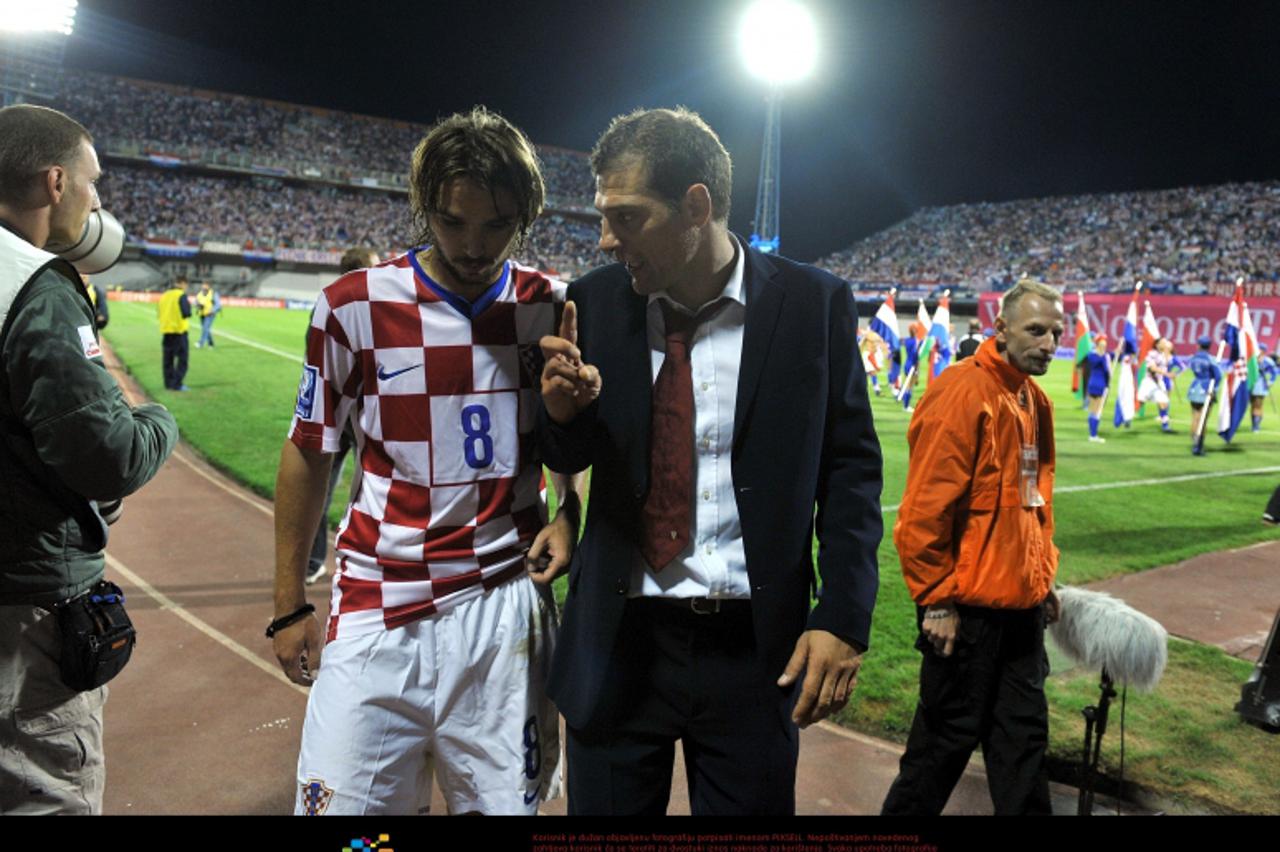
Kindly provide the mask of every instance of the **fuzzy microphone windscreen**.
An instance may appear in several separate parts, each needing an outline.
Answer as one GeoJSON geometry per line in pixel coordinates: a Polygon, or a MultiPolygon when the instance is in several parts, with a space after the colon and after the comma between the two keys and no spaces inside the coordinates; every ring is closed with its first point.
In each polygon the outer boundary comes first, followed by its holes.
{"type": "Polygon", "coordinates": [[[1152,691],[1160,679],[1167,661],[1167,632],[1158,622],[1106,593],[1070,587],[1062,587],[1056,591],[1060,602],[1060,618],[1049,630],[1057,646],[1077,664],[1092,670],[1105,670],[1116,683],[1123,683],[1145,692],[1152,691]]]}

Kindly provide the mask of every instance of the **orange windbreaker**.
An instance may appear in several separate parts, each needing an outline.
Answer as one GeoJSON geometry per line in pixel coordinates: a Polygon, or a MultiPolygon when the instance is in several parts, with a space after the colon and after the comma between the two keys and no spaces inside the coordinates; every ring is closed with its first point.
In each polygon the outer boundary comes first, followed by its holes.
{"type": "Polygon", "coordinates": [[[995,608],[1026,609],[1041,603],[1051,589],[1059,557],[1053,542],[1052,490],[1054,475],[1054,441],[1051,403],[1038,385],[1002,358],[990,338],[970,357],[941,372],[930,384],[907,429],[910,455],[907,485],[893,533],[906,583],[914,600],[921,605],[950,602],[995,608]],[[1037,444],[1039,463],[1038,487],[1046,505],[1036,508],[1023,508],[1020,490],[1020,448],[1024,440],[1037,444]]]}

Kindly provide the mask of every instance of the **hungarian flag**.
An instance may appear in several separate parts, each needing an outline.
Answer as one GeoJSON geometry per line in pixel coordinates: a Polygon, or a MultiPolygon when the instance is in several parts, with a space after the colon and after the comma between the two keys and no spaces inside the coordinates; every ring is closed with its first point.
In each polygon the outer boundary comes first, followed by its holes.
{"type": "Polygon", "coordinates": [[[1082,291],[1078,291],[1078,307],[1075,317],[1075,324],[1076,346],[1074,360],[1075,369],[1073,371],[1072,390],[1077,397],[1081,399],[1088,380],[1084,373],[1086,369],[1084,362],[1092,348],[1088,317],[1082,291]]]}
{"type": "Polygon", "coordinates": [[[949,290],[945,290],[935,311],[929,331],[929,336],[933,340],[929,351],[930,355],[931,376],[936,376],[949,365],[952,353],[951,344],[949,301],[949,290]]]}
{"type": "Polygon", "coordinates": [[[1231,366],[1224,370],[1224,376],[1219,393],[1219,434],[1227,443],[1231,440],[1249,408],[1249,398],[1254,383],[1258,380],[1259,366],[1259,347],[1249,311],[1243,297],[1243,281],[1238,279],[1223,331],[1223,348],[1227,349],[1231,366]]]}

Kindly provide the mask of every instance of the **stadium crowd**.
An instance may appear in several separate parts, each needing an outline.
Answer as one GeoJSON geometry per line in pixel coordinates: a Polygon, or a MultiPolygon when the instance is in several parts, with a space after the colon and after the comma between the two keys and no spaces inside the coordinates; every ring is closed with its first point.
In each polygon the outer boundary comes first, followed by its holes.
{"type": "Polygon", "coordinates": [[[1129,290],[1138,281],[1194,293],[1205,284],[1243,277],[1252,280],[1280,281],[1280,182],[1267,182],[948,206],[921,209],[909,218],[846,249],[819,260],[818,264],[854,282],[934,282],[982,290],[1005,289],[1024,274],[1054,284],[1101,292],[1129,290]]]}
{"type": "MultiPolygon", "coordinates": [[[[225,177],[117,164],[104,171],[99,190],[132,239],[169,240],[182,243],[225,241],[262,248],[288,248],[339,249],[351,245],[371,246],[384,255],[402,251],[413,243],[413,231],[403,196],[380,191],[344,189],[329,186],[297,184],[266,177],[225,177]]],[[[538,221],[520,258],[525,262],[564,275],[577,275],[604,261],[596,249],[597,231],[594,226],[549,213],[538,221]]]]}
{"type": "MultiPolygon", "coordinates": [[[[261,170],[298,177],[354,182],[371,176],[383,185],[404,186],[410,155],[428,127],[423,125],[266,101],[248,97],[136,81],[93,73],[63,70],[60,99],[51,105],[79,118],[88,126],[97,128],[97,145],[106,153],[154,154],[175,157],[191,163],[261,170]]],[[[538,150],[550,208],[587,209],[592,185],[589,165],[584,154],[541,146],[538,150]]]]}

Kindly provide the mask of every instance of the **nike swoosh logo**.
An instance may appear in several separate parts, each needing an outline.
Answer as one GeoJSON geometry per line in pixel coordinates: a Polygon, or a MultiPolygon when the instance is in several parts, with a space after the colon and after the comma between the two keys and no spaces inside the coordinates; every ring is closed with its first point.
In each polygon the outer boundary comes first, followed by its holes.
{"type": "Polygon", "coordinates": [[[539,784],[532,793],[528,793],[524,794],[524,802],[526,805],[534,802],[537,798],[539,794],[541,785],[539,784]]]}
{"type": "Polygon", "coordinates": [[[386,381],[407,372],[418,368],[423,365],[417,364],[395,371],[387,372],[384,366],[379,365],[377,373],[379,380],[386,381]]]}

